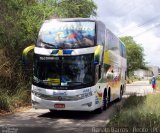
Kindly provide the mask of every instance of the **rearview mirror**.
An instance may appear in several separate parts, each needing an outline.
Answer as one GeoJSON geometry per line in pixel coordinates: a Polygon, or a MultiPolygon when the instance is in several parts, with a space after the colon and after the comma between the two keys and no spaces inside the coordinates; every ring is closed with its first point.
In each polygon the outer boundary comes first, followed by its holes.
{"type": "Polygon", "coordinates": [[[33,44],[29,46],[24,49],[22,55],[22,60],[24,64],[28,64],[29,60],[29,58],[28,60],[29,54],[28,56],[29,52],[35,48],[35,45],[33,44]]]}

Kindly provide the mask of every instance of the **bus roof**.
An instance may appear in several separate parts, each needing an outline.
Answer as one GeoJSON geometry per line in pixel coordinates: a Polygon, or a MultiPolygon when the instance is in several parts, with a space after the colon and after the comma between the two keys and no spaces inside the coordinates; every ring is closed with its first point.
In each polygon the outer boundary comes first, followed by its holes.
{"type": "Polygon", "coordinates": [[[63,22],[67,22],[76,21],[74,22],[79,21],[84,21],[97,22],[101,22],[101,21],[93,19],[87,18],[66,18],[58,19],[50,18],[52,19],[45,20],[45,22],[54,21],[52,20],[63,22]]]}

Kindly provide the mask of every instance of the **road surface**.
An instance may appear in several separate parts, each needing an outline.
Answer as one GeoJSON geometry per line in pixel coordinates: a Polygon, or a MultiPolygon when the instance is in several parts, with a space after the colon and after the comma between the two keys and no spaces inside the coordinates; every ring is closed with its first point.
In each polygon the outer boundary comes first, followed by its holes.
{"type": "Polygon", "coordinates": [[[4,131],[15,131],[15,133],[30,133],[34,132],[41,133],[61,133],[59,132],[67,133],[74,132],[83,133],[81,132],[89,133],[94,131],[94,127],[103,127],[105,126],[107,121],[114,115],[114,111],[115,107],[121,105],[129,95],[134,94],[140,95],[144,95],[152,92],[153,91],[151,87],[147,81],[139,81],[127,86],[126,89],[126,94],[123,98],[121,102],[113,102],[109,108],[107,110],[100,114],[91,113],[87,112],[63,111],[54,113],[54,114],[49,112],[48,110],[39,110],[31,109],[24,112],[19,113],[15,113],[14,115],[5,116],[1,116],[0,119],[0,133],[8,133],[4,131]]]}
{"type": "Polygon", "coordinates": [[[153,90],[151,86],[151,84],[149,84],[149,81],[138,81],[131,84],[128,84],[126,89],[126,93],[124,94],[129,95],[133,94],[140,95],[145,95],[153,92],[153,90]]]}

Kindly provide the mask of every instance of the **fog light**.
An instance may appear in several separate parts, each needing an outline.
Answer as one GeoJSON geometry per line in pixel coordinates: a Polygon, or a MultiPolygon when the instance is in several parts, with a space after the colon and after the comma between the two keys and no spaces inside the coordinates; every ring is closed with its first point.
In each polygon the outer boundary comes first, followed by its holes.
{"type": "Polygon", "coordinates": [[[40,104],[36,101],[32,100],[32,104],[35,105],[36,104],[40,104]]]}
{"type": "Polygon", "coordinates": [[[92,106],[92,102],[90,102],[88,103],[82,104],[82,106],[86,106],[91,107],[92,106]]]}
{"type": "Polygon", "coordinates": [[[92,102],[90,102],[89,104],[88,102],[88,107],[91,107],[92,106],[92,102]]]}

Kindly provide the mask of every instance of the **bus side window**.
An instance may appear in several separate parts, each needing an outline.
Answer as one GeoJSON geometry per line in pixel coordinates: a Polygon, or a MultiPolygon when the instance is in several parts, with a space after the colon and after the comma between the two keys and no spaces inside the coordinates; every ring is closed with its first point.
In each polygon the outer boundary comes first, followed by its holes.
{"type": "Polygon", "coordinates": [[[107,34],[109,34],[107,30],[106,29],[105,40],[105,50],[108,50],[109,48],[109,35],[107,34]]]}
{"type": "Polygon", "coordinates": [[[123,45],[120,41],[120,52],[122,57],[126,57],[126,52],[124,44],[123,45]]]}
{"type": "Polygon", "coordinates": [[[119,40],[113,35],[115,34],[113,34],[110,32],[109,31],[108,38],[108,43],[109,41],[108,46],[109,50],[114,51],[114,53],[117,53],[115,54],[120,55],[120,53],[119,46],[120,48],[119,44],[119,40]]]}
{"type": "Polygon", "coordinates": [[[97,44],[102,45],[104,48],[105,42],[105,25],[98,24],[97,38],[97,44]]]}

